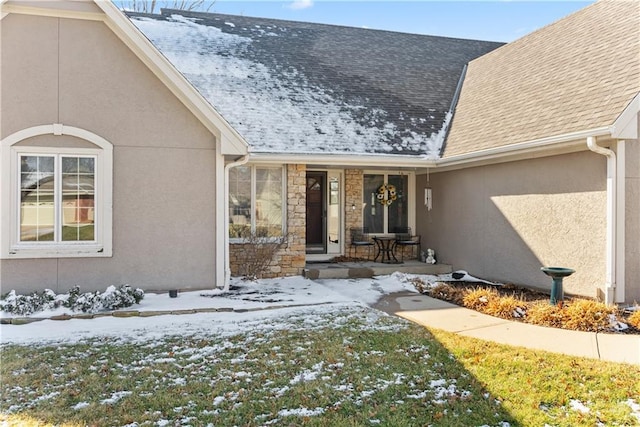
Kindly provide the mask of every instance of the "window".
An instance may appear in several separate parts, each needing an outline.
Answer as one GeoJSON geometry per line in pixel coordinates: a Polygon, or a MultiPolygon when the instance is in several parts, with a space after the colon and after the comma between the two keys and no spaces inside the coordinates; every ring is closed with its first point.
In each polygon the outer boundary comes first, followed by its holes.
{"type": "Polygon", "coordinates": [[[96,156],[41,155],[21,154],[19,184],[20,191],[19,218],[19,242],[52,242],[56,243],[69,242],[96,242],[95,223],[95,172],[96,156]]]}
{"type": "Polygon", "coordinates": [[[259,237],[279,237],[283,235],[283,226],[284,186],[283,169],[279,167],[247,166],[242,166],[229,169],[229,232],[231,238],[242,238],[252,233],[259,237]]]}
{"type": "Polygon", "coordinates": [[[99,257],[112,255],[112,202],[112,145],[105,140],[85,130],[55,124],[51,133],[52,126],[42,126],[23,130],[2,140],[2,169],[8,173],[2,178],[0,203],[3,211],[0,232],[1,258],[99,257]],[[73,143],[79,148],[55,147],[50,138],[56,139],[55,135],[70,135],[83,140],[73,143]],[[40,135],[50,135],[42,140],[42,146],[18,144],[24,139],[40,135]]]}
{"type": "Polygon", "coordinates": [[[393,233],[396,228],[409,226],[411,218],[410,211],[412,202],[408,197],[410,193],[408,175],[396,175],[381,173],[369,174],[365,173],[363,189],[363,224],[370,233],[384,234],[393,233]]]}

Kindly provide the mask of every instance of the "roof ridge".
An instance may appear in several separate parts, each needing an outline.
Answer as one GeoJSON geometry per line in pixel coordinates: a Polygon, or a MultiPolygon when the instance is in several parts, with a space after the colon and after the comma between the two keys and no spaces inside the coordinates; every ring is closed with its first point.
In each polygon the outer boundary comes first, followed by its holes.
{"type": "Polygon", "coordinates": [[[338,24],[333,24],[316,22],[291,20],[276,18],[270,18],[255,16],[237,15],[214,12],[189,11],[180,9],[162,8],[160,14],[151,14],[145,13],[144,16],[154,16],[152,15],[167,17],[173,14],[179,14],[185,16],[211,18],[212,15],[224,17],[246,19],[272,21],[300,25],[311,25],[316,26],[342,28],[362,31],[381,32],[421,37],[436,39],[442,39],[466,41],[504,45],[505,42],[496,41],[436,35],[415,33],[382,29],[361,27],[338,24]]]}

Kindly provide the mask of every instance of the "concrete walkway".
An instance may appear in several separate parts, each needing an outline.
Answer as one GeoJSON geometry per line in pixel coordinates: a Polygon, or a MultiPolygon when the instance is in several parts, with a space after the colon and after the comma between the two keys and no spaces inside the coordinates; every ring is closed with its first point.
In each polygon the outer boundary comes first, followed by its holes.
{"type": "Polygon", "coordinates": [[[385,297],[376,304],[375,308],[404,318],[418,324],[467,336],[509,345],[547,351],[575,356],[640,365],[640,335],[631,335],[574,331],[533,325],[520,322],[506,320],[487,315],[424,295],[412,293],[402,293],[385,297]]]}

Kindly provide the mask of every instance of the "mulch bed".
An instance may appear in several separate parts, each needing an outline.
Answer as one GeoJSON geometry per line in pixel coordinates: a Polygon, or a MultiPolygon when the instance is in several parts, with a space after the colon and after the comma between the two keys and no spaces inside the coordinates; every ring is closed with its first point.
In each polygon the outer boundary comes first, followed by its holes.
{"type": "MultiPolygon", "coordinates": [[[[524,301],[533,303],[538,302],[545,303],[549,303],[550,299],[550,293],[511,284],[497,285],[492,285],[480,282],[452,281],[443,281],[441,282],[461,290],[472,290],[480,288],[489,289],[494,289],[500,296],[505,297],[511,296],[524,301]]],[[[606,331],[604,332],[640,335],[640,329],[633,326],[626,320],[632,312],[619,310],[618,320],[628,325],[628,329],[620,331],[606,331]]],[[[569,302],[574,299],[585,299],[587,298],[573,296],[564,294],[564,303],[569,302]]],[[[425,289],[423,293],[425,293],[435,298],[439,298],[439,296],[432,293],[425,289]]],[[[507,320],[525,321],[525,319],[519,318],[510,318],[507,320]]],[[[440,298],[456,304],[457,302],[444,298],[440,298]]]]}

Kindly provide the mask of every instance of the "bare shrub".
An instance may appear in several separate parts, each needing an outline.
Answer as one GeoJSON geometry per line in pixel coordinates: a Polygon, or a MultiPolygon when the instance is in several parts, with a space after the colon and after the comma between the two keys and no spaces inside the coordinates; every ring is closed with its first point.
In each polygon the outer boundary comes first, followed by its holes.
{"type": "Polygon", "coordinates": [[[627,318],[627,322],[632,326],[638,329],[640,329],[640,310],[636,310],[627,318]]]}
{"type": "Polygon", "coordinates": [[[580,299],[576,299],[565,305],[564,328],[585,331],[601,331],[609,328],[610,324],[610,315],[615,314],[616,309],[603,303],[591,300],[580,299]]]}
{"type": "Polygon", "coordinates": [[[287,236],[275,237],[262,236],[252,232],[244,234],[243,248],[241,254],[238,256],[239,260],[238,274],[248,280],[253,280],[262,278],[273,261],[277,253],[286,246],[288,241],[287,236]]]}
{"type": "Polygon", "coordinates": [[[442,282],[438,282],[434,287],[429,290],[429,295],[435,298],[451,302],[455,304],[462,305],[463,300],[465,293],[464,289],[442,282]]]}
{"type": "Polygon", "coordinates": [[[546,301],[538,301],[530,304],[527,311],[526,319],[528,323],[551,327],[562,328],[564,321],[564,313],[562,308],[557,305],[553,305],[546,301]]]}
{"type": "Polygon", "coordinates": [[[464,296],[463,301],[463,305],[468,308],[479,311],[484,312],[486,308],[490,301],[495,300],[499,298],[499,294],[495,289],[487,288],[477,288],[467,292],[464,296]]]}
{"type": "Polygon", "coordinates": [[[409,279],[409,283],[411,283],[416,289],[420,293],[425,294],[429,294],[430,292],[430,284],[426,281],[422,279],[419,277],[414,277],[409,279]]]}
{"type": "Polygon", "coordinates": [[[526,313],[527,304],[523,300],[510,296],[499,296],[496,298],[490,298],[484,309],[484,313],[494,316],[507,319],[516,318],[522,318],[526,313]]]}

